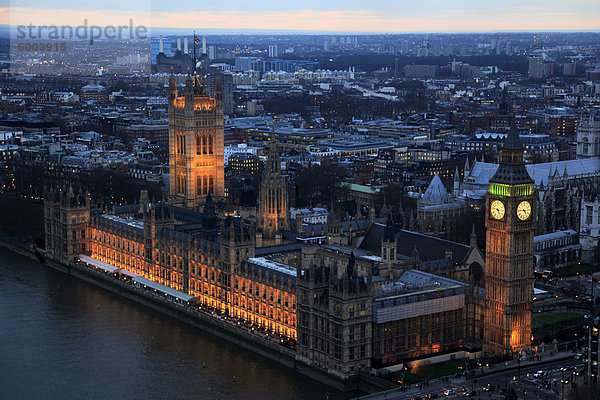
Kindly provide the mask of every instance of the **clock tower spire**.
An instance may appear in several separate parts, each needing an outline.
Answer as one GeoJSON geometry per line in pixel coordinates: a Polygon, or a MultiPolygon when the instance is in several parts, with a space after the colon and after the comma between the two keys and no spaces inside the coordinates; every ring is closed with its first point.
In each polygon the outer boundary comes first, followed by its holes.
{"type": "Polygon", "coordinates": [[[491,179],[486,198],[486,255],[484,336],[483,351],[487,356],[508,358],[514,356],[523,350],[531,347],[533,282],[533,243],[535,206],[534,183],[525,166],[524,159],[524,148],[514,123],[500,153],[500,164],[495,174],[491,179]]]}

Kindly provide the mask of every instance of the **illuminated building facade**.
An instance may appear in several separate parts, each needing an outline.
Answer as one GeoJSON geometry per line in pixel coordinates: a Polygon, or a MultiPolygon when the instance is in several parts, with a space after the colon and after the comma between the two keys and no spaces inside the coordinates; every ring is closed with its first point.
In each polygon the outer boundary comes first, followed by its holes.
{"type": "Polygon", "coordinates": [[[461,350],[465,337],[466,309],[465,304],[468,284],[420,271],[411,269],[403,272],[400,277],[384,284],[374,292],[373,307],[373,361],[375,367],[393,364],[422,357],[423,355],[461,350]]]}
{"type": "Polygon", "coordinates": [[[94,259],[131,272],[155,282],[196,297],[199,304],[218,310],[248,323],[267,329],[291,339],[296,338],[296,268],[261,257],[254,257],[255,245],[253,225],[231,218],[225,220],[218,226],[211,197],[208,195],[203,214],[176,207],[164,202],[150,203],[146,192],[142,192],[139,210],[128,214],[91,213],[86,196],[74,194],[70,188],[66,191],[50,191],[45,202],[46,237],[47,251],[50,256],[57,259],[75,261],[80,254],[88,254],[94,259]],[[175,220],[180,224],[202,224],[201,232],[189,233],[175,229],[175,220]]]}
{"type": "Polygon", "coordinates": [[[248,258],[235,268],[232,303],[231,308],[234,317],[265,327],[292,339],[296,339],[296,268],[262,257],[248,258]]]}
{"type": "Polygon", "coordinates": [[[245,322],[267,329],[291,339],[296,338],[296,268],[262,257],[254,257],[255,249],[254,226],[240,219],[229,218],[222,220],[219,228],[211,197],[207,197],[203,214],[176,207],[164,202],[150,203],[143,193],[139,212],[132,216],[121,216],[113,214],[98,214],[93,217],[90,226],[90,240],[89,253],[92,258],[129,271],[148,279],[195,297],[200,305],[212,308],[245,322]],[[191,233],[176,229],[175,220],[178,224],[200,222],[203,228],[197,232],[191,233]]]}
{"type": "Polygon", "coordinates": [[[251,176],[259,173],[261,168],[262,163],[259,157],[253,154],[241,153],[234,153],[229,157],[228,164],[228,168],[234,176],[251,176]]]}
{"type": "MultiPolygon", "coordinates": [[[[162,202],[150,201],[146,192],[142,191],[139,204],[114,208],[110,213],[92,209],[75,195],[62,195],[72,201],[46,199],[48,252],[56,258],[76,260],[78,255],[89,262],[100,262],[188,295],[202,308],[215,311],[245,326],[278,334],[290,344],[295,344],[298,359],[342,376],[411,359],[460,350],[478,333],[469,332],[469,326],[478,326],[469,315],[474,304],[469,292],[474,285],[456,281],[440,274],[456,276],[467,270],[461,266],[455,267],[451,250],[443,251],[448,269],[426,267],[431,261],[420,261],[418,254],[407,258],[399,252],[407,241],[402,232],[395,232],[390,218],[385,226],[374,222],[370,231],[384,231],[374,251],[331,243],[325,245],[289,244],[267,247],[257,247],[256,223],[246,218],[216,218],[212,196],[208,195],[202,213],[162,202]],[[60,253],[63,244],[53,236],[65,237],[72,237],[70,254],[60,253]],[[64,229],[63,219],[77,224],[64,229]],[[62,213],[54,213],[62,205],[62,213]],[[430,272],[415,270],[429,268],[430,272]]],[[[455,243],[453,249],[466,267],[483,263],[476,248],[455,243]]],[[[410,234],[430,241],[423,245],[431,250],[431,240],[443,246],[451,242],[414,233],[410,234]]],[[[252,206],[254,197],[243,202],[252,206]]]]}
{"type": "Polygon", "coordinates": [[[215,79],[214,97],[210,97],[206,92],[203,77],[195,74],[187,77],[183,96],[179,96],[174,76],[171,75],[169,83],[169,151],[170,173],[170,200],[173,204],[187,208],[197,210],[199,206],[204,204],[207,196],[210,192],[215,200],[221,200],[224,196],[224,132],[222,83],[219,74],[215,79]]]}
{"type": "Polygon", "coordinates": [[[513,126],[501,151],[499,168],[491,179],[486,199],[486,242],[485,301],[486,299],[483,351],[487,356],[512,357],[531,347],[532,333],[533,263],[533,240],[535,224],[535,199],[534,182],[525,168],[524,157],[524,146],[520,140],[516,128],[513,126]]]}

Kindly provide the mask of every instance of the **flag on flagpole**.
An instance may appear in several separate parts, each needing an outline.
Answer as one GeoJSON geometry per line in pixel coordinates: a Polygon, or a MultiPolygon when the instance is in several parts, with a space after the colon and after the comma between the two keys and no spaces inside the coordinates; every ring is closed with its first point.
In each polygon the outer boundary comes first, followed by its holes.
{"type": "Polygon", "coordinates": [[[199,39],[194,33],[194,43],[196,46],[199,42],[199,39]]]}

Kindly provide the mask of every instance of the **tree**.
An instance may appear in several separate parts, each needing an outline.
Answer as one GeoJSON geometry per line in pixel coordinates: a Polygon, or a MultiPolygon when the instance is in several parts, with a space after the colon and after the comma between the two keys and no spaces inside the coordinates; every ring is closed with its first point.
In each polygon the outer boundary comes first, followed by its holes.
{"type": "Polygon", "coordinates": [[[291,179],[295,185],[296,199],[296,207],[316,206],[317,204],[328,205],[333,201],[336,201],[339,196],[341,181],[345,174],[344,168],[335,163],[329,163],[325,162],[320,165],[316,164],[312,164],[308,166],[298,166],[291,179]]]}

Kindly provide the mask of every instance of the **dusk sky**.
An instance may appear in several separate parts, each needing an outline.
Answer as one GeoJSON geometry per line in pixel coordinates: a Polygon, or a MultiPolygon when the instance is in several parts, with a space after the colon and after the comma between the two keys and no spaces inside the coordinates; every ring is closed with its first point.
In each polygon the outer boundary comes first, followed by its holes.
{"type": "Polygon", "coordinates": [[[501,1],[459,0],[452,1],[442,0],[409,1],[399,0],[360,1],[352,0],[323,0],[287,1],[264,0],[256,2],[238,0],[195,2],[156,0],[108,1],[68,0],[50,3],[46,0],[21,0],[11,2],[12,7],[0,9],[1,22],[16,25],[57,25],[62,24],[79,25],[86,17],[92,24],[103,25],[123,24],[132,18],[139,24],[170,28],[220,29],[227,30],[236,29],[249,30],[256,29],[361,32],[419,32],[525,30],[600,30],[600,0],[505,0],[501,1]]]}

